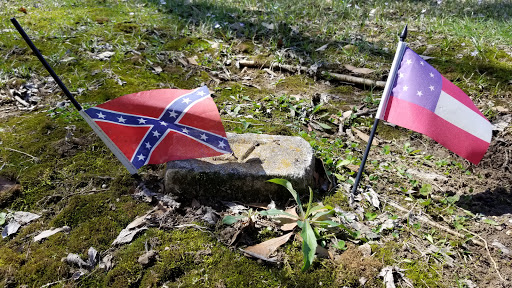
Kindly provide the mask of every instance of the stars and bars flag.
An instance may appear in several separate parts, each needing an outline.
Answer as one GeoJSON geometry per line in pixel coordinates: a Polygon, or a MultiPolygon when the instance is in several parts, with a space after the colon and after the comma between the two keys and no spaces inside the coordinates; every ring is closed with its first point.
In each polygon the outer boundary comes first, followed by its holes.
{"type": "Polygon", "coordinates": [[[399,61],[398,68],[389,98],[382,101],[377,114],[377,118],[381,119],[426,135],[445,147],[476,165],[480,162],[490,145],[493,126],[478,109],[467,95],[459,88],[448,80],[410,48],[404,46],[403,57],[399,61]]]}
{"type": "Polygon", "coordinates": [[[147,164],[158,164],[170,161],[215,156],[232,152],[216,106],[207,87],[203,86],[194,90],[170,89],[160,89],[140,92],[122,96],[86,110],[82,114],[93,128],[99,127],[100,131],[95,130],[98,134],[104,133],[108,138],[106,143],[114,153],[128,169],[134,175],[137,169],[147,164]],[[115,153],[115,148],[119,153],[115,153]]]}

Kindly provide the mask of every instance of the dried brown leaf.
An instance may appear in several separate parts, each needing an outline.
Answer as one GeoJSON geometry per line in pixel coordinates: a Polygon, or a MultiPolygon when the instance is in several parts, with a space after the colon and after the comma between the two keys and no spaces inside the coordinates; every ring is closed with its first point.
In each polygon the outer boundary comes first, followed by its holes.
{"type": "MultiPolygon", "coordinates": [[[[275,219],[281,222],[281,229],[284,231],[290,231],[294,229],[297,225],[297,220],[291,217],[284,215],[283,215],[275,219]]],[[[298,217],[295,207],[293,207],[286,210],[284,211],[290,214],[294,215],[298,217]]]]}
{"type": "Polygon", "coordinates": [[[242,251],[246,252],[244,251],[250,252],[251,255],[255,254],[260,256],[264,258],[268,258],[275,250],[284,244],[288,241],[292,234],[292,232],[289,233],[279,237],[268,240],[253,246],[248,247],[242,251]]]}

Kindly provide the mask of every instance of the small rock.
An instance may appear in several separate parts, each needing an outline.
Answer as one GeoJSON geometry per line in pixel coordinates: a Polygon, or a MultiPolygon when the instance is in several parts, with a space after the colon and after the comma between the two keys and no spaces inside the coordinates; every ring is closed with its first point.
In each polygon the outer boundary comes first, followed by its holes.
{"type": "Polygon", "coordinates": [[[144,254],[139,257],[138,259],[138,263],[145,267],[149,265],[156,259],[157,253],[157,252],[153,250],[149,250],[151,251],[148,251],[144,254]]]}
{"type": "Polygon", "coordinates": [[[55,234],[61,232],[65,232],[67,233],[72,229],[68,226],[62,226],[64,227],[48,230],[42,231],[41,233],[34,237],[33,241],[36,242],[43,240],[55,234]]]}
{"type": "Polygon", "coordinates": [[[109,60],[111,56],[112,56],[116,53],[115,52],[107,51],[108,52],[104,52],[97,55],[92,58],[103,61],[109,60]]]}
{"type": "Polygon", "coordinates": [[[69,253],[65,259],[63,260],[69,264],[73,264],[79,266],[79,268],[87,268],[91,267],[77,254],[71,253],[69,253]]]}
{"type": "Polygon", "coordinates": [[[14,221],[12,221],[6,226],[4,228],[2,232],[2,238],[5,238],[17,232],[18,230],[21,226],[18,222],[14,221]]]}
{"type": "Polygon", "coordinates": [[[365,243],[365,244],[358,247],[358,250],[360,250],[364,257],[368,257],[371,256],[372,251],[371,250],[371,246],[367,243],[365,243]]]}
{"type": "Polygon", "coordinates": [[[219,217],[217,216],[215,211],[210,207],[205,207],[206,209],[206,211],[202,218],[202,220],[206,221],[208,224],[215,225],[217,222],[219,217]]]}
{"type": "Polygon", "coordinates": [[[503,254],[506,255],[510,255],[510,250],[502,244],[499,242],[495,240],[494,240],[492,244],[494,246],[500,249],[503,254]]]}
{"type": "Polygon", "coordinates": [[[113,268],[113,264],[112,261],[113,257],[111,254],[107,254],[102,260],[99,265],[100,270],[101,269],[103,269],[106,271],[108,271],[113,268]]]}

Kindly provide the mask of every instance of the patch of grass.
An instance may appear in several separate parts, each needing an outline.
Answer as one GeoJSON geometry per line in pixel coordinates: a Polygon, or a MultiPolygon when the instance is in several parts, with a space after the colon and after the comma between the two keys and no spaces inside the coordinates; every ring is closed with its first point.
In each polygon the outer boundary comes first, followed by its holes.
{"type": "Polygon", "coordinates": [[[311,87],[314,83],[312,79],[308,77],[301,75],[293,75],[288,77],[287,77],[280,81],[276,84],[276,88],[288,91],[289,94],[295,94],[309,92],[311,88],[311,87]]]}
{"type": "Polygon", "coordinates": [[[149,287],[159,287],[164,284],[170,287],[184,286],[189,287],[211,287],[217,284],[222,283],[228,287],[275,287],[279,283],[271,269],[240,255],[232,253],[226,253],[228,249],[205,233],[195,230],[172,231],[168,232],[154,229],[150,229],[141,237],[128,246],[121,249],[117,255],[120,262],[105,278],[103,283],[111,287],[126,287],[130,285],[149,287]],[[158,257],[152,266],[143,270],[137,259],[143,252],[146,241],[156,243],[151,247],[158,252],[158,257]],[[268,280],[263,282],[258,279],[262,277],[268,280]]]}

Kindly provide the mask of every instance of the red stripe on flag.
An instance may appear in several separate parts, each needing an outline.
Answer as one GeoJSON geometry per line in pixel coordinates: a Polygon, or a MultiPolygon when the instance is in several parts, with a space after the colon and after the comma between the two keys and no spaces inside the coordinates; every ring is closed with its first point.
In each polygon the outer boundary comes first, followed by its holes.
{"type": "Polygon", "coordinates": [[[438,116],[431,111],[418,105],[391,96],[389,100],[384,120],[400,126],[426,135],[453,152],[477,165],[483,157],[490,144],[461,129],[438,116]]]}
{"type": "Polygon", "coordinates": [[[146,134],[150,127],[139,127],[125,126],[107,122],[97,121],[96,122],[98,125],[105,133],[115,144],[128,159],[131,160],[138,147],[138,145],[142,140],[146,134]],[[129,134],[129,137],[125,136],[129,134]]]}
{"type": "Polygon", "coordinates": [[[181,124],[197,128],[211,132],[221,136],[226,137],[226,134],[219,114],[217,111],[216,105],[211,97],[205,97],[198,102],[189,109],[187,113],[183,116],[179,122],[181,124]]]}
{"type": "Polygon", "coordinates": [[[466,106],[480,115],[485,118],[485,117],[474,104],[467,94],[466,94],[458,87],[441,75],[442,81],[442,90],[466,106]]]}
{"type": "Polygon", "coordinates": [[[175,99],[185,94],[189,93],[194,90],[172,89],[157,89],[155,90],[144,91],[126,95],[109,101],[99,105],[97,107],[111,110],[119,112],[144,116],[159,118],[166,107],[157,104],[164,103],[170,104],[175,99]]]}

